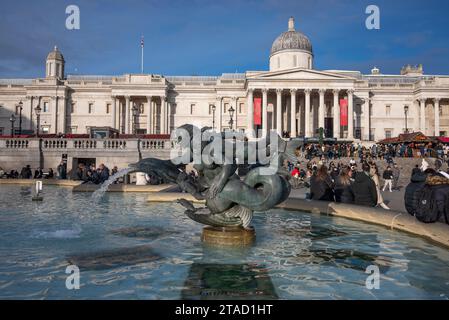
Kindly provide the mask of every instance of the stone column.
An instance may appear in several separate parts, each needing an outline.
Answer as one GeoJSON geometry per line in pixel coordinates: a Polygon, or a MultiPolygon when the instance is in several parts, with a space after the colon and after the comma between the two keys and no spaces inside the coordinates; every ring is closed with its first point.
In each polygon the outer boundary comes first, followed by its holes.
{"type": "Polygon", "coordinates": [[[420,100],[420,130],[424,135],[425,133],[425,115],[426,99],[424,98],[420,100]]]}
{"type": "Polygon", "coordinates": [[[130,96],[125,96],[125,134],[130,134],[130,96]]]}
{"type": "Polygon", "coordinates": [[[29,130],[33,130],[33,111],[34,113],[33,98],[35,97],[31,96],[28,96],[27,98],[29,101],[29,130]]]}
{"type": "Polygon", "coordinates": [[[267,109],[268,103],[268,90],[266,89],[262,89],[262,135],[265,136],[266,136],[268,129],[268,107],[267,109]]]}
{"type": "Polygon", "coordinates": [[[111,127],[115,129],[116,129],[116,125],[117,109],[116,97],[114,96],[112,96],[112,109],[111,111],[112,115],[111,120],[112,124],[111,127]]]}
{"type": "Polygon", "coordinates": [[[166,124],[167,122],[166,132],[167,134],[171,134],[171,109],[172,104],[171,103],[167,101],[166,106],[166,115],[167,119],[166,124]]]}
{"type": "Polygon", "coordinates": [[[311,137],[312,135],[311,131],[310,106],[310,100],[311,90],[309,89],[305,89],[305,121],[305,136],[307,137],[311,137]]]}
{"type": "Polygon", "coordinates": [[[325,99],[325,94],[326,90],[324,89],[319,89],[319,110],[318,114],[319,118],[319,123],[318,127],[321,128],[325,129],[325,102],[324,97],[325,99]]]}
{"type": "Polygon", "coordinates": [[[161,134],[165,134],[166,132],[166,105],[165,96],[161,96],[160,99],[161,99],[161,103],[160,122],[160,132],[161,134]]]}
{"type": "Polygon", "coordinates": [[[276,107],[276,131],[281,137],[282,135],[282,89],[276,89],[277,100],[276,107]]]}
{"type": "Polygon", "coordinates": [[[340,131],[340,113],[339,98],[339,94],[340,90],[339,89],[335,89],[334,91],[333,89],[333,125],[334,137],[338,139],[341,138],[340,131]]]}
{"type": "Polygon", "coordinates": [[[216,99],[217,103],[216,114],[217,118],[216,123],[216,128],[218,132],[221,132],[222,130],[222,124],[223,106],[223,97],[218,96],[216,99]]]}
{"type": "Polygon", "coordinates": [[[435,126],[435,136],[438,137],[440,136],[440,114],[439,110],[440,108],[440,100],[439,98],[435,98],[434,101],[434,108],[435,126]]]}
{"type": "Polygon", "coordinates": [[[296,97],[297,89],[292,89],[290,90],[291,96],[291,104],[290,108],[291,118],[291,125],[290,123],[291,130],[290,135],[292,138],[297,137],[296,117],[296,97]]]}
{"type": "Polygon", "coordinates": [[[365,120],[364,127],[365,131],[366,141],[370,141],[370,111],[371,99],[369,98],[365,99],[364,100],[364,122],[365,120]]]}
{"type": "Polygon", "coordinates": [[[66,129],[67,123],[66,125],[67,111],[67,107],[69,98],[67,97],[62,97],[62,103],[60,116],[59,123],[59,131],[64,134],[65,134],[67,130],[66,129]]]}
{"type": "MultiPolygon", "coordinates": [[[[247,100],[247,135],[248,137],[252,137],[255,135],[253,134],[254,128],[254,90],[252,89],[248,89],[247,100]]],[[[236,109],[236,113],[237,115],[237,111],[236,109]]]]}
{"type": "Polygon", "coordinates": [[[348,90],[348,139],[354,139],[354,118],[353,99],[353,95],[354,91],[352,90],[348,90]]]}
{"type": "Polygon", "coordinates": [[[58,96],[54,96],[56,97],[51,97],[52,105],[52,111],[53,111],[52,115],[52,119],[51,123],[52,133],[57,134],[58,132],[57,118],[58,114],[58,96]]]}
{"type": "Polygon", "coordinates": [[[152,99],[152,96],[147,96],[147,100],[148,106],[147,113],[146,128],[147,134],[151,134],[151,121],[152,107],[151,103],[152,99]]]}

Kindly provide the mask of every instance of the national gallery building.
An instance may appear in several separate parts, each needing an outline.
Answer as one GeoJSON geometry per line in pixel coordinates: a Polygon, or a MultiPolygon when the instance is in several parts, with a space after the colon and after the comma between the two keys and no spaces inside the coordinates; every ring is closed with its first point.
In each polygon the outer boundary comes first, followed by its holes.
{"type": "Polygon", "coordinates": [[[269,71],[249,71],[239,74],[223,74],[219,76],[167,76],[151,74],[129,74],[113,76],[65,76],[65,58],[56,46],[47,56],[45,67],[45,78],[27,79],[0,79],[0,135],[10,135],[13,126],[15,132],[36,132],[38,117],[40,133],[57,134],[61,133],[84,134],[97,127],[109,128],[121,134],[170,134],[171,130],[183,124],[188,123],[224,130],[230,129],[248,132],[252,129],[273,130],[290,137],[303,136],[310,137],[317,136],[323,127],[326,137],[366,141],[375,141],[408,132],[420,131],[429,136],[446,136],[449,132],[449,76],[425,75],[422,66],[404,66],[397,75],[384,75],[379,68],[374,68],[370,74],[365,75],[358,71],[314,69],[314,56],[312,44],[308,37],[295,28],[294,18],[288,20],[288,29],[273,42],[269,56],[269,71]]]}

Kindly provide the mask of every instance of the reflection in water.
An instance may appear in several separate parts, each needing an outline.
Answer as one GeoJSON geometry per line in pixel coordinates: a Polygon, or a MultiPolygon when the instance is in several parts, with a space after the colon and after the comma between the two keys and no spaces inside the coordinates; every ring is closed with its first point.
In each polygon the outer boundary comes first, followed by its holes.
{"type": "Polygon", "coordinates": [[[160,258],[160,256],[156,254],[150,246],[145,245],[136,247],[116,249],[91,253],[87,253],[69,256],[67,260],[70,264],[78,266],[82,270],[97,270],[110,269],[123,266],[134,265],[148,262],[156,260],[160,258]]]}
{"type": "Polygon", "coordinates": [[[329,238],[338,237],[347,235],[347,233],[334,229],[327,228],[322,226],[312,226],[311,230],[304,236],[310,238],[313,240],[321,240],[329,238]]]}
{"type": "Polygon", "coordinates": [[[181,293],[181,299],[190,300],[228,300],[233,299],[237,300],[256,299],[270,299],[268,300],[278,299],[275,289],[268,274],[268,270],[255,264],[210,264],[194,263],[191,267],[183,289],[181,293]]]}
{"type": "Polygon", "coordinates": [[[301,253],[297,256],[301,261],[302,263],[322,265],[323,266],[332,266],[340,268],[347,268],[364,272],[370,265],[374,265],[378,266],[381,273],[387,272],[391,263],[390,259],[388,257],[375,255],[352,250],[327,248],[325,249],[310,249],[301,253]]]}
{"type": "Polygon", "coordinates": [[[164,229],[165,228],[149,226],[151,227],[142,227],[138,226],[134,227],[123,228],[111,231],[111,234],[119,236],[134,238],[154,239],[166,236],[171,236],[180,232],[177,231],[164,229]]]}

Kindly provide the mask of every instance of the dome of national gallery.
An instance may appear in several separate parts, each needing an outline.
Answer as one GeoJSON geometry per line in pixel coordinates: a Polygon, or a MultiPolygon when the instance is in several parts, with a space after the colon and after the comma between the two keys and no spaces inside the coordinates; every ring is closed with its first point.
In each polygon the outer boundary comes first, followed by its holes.
{"type": "Polygon", "coordinates": [[[311,42],[307,36],[300,32],[295,30],[294,22],[294,18],[292,16],[289,20],[289,26],[288,31],[282,33],[273,43],[271,50],[271,55],[284,50],[301,50],[306,51],[313,54],[312,46],[311,42]]]}
{"type": "Polygon", "coordinates": [[[313,51],[311,42],[307,36],[300,32],[295,30],[295,22],[293,17],[290,17],[288,24],[288,31],[284,32],[273,42],[270,57],[270,70],[273,71],[300,67],[302,68],[311,69],[313,62],[313,51]]]}

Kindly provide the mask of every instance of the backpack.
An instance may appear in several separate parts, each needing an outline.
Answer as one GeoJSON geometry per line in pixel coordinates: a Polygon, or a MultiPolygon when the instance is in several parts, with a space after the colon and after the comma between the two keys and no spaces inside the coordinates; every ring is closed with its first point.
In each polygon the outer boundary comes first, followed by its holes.
{"type": "Polygon", "coordinates": [[[415,212],[415,217],[420,221],[424,223],[433,223],[438,221],[440,215],[436,201],[434,199],[432,187],[426,185],[420,189],[418,196],[415,212]]]}

